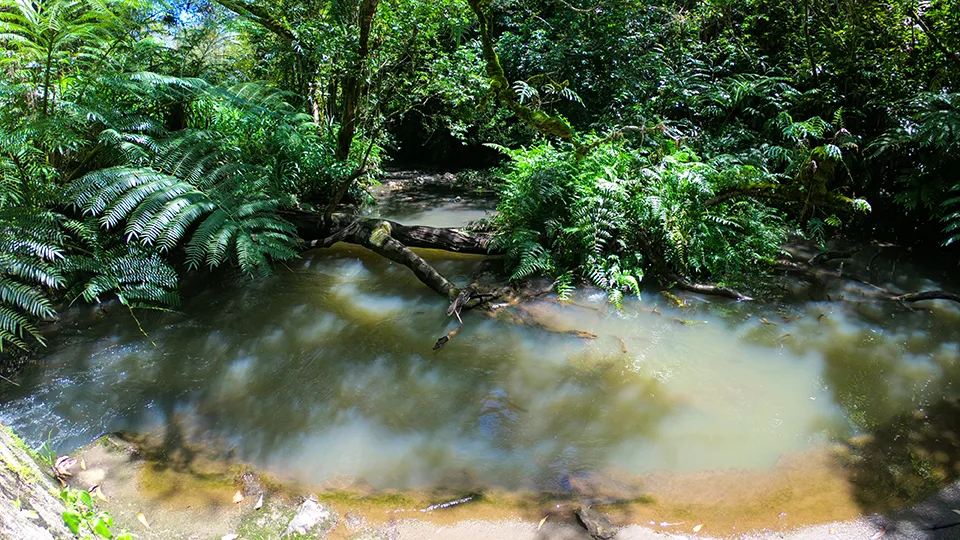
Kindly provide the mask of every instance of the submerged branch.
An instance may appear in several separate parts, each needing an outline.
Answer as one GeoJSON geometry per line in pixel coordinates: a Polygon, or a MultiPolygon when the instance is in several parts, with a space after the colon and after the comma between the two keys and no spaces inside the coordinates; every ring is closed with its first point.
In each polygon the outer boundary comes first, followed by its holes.
{"type": "Polygon", "coordinates": [[[714,285],[691,282],[674,274],[673,278],[676,282],[676,286],[683,290],[696,293],[729,298],[740,301],[749,301],[753,298],[730,288],[714,285]]]}
{"type": "Polygon", "coordinates": [[[960,303],[960,294],[952,293],[940,290],[911,293],[895,296],[893,299],[902,303],[915,302],[927,300],[934,300],[938,299],[954,301],[960,303]]]}
{"type": "MultiPolygon", "coordinates": [[[[825,277],[836,279],[843,279],[863,284],[877,291],[870,297],[883,301],[888,301],[892,300],[904,305],[910,303],[928,300],[947,300],[960,303],[960,294],[939,290],[934,290],[911,293],[898,294],[884,287],[879,286],[852,275],[844,275],[837,271],[816,266],[817,256],[806,262],[800,262],[785,260],[777,261],[777,267],[784,271],[805,274],[814,279],[821,279],[825,277]]],[[[850,255],[851,252],[827,252],[837,254],[839,259],[850,255]]]]}

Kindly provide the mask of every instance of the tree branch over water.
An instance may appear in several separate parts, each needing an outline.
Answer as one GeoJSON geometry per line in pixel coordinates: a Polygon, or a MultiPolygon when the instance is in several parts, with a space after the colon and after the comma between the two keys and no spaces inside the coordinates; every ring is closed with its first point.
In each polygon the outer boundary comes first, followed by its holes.
{"type": "Polygon", "coordinates": [[[574,131],[566,121],[558,117],[552,116],[522,104],[506,76],[495,48],[492,35],[490,19],[484,5],[489,4],[483,0],[469,0],[469,5],[477,17],[487,75],[490,79],[490,89],[503,104],[527,125],[544,135],[552,136],[573,142],[578,149],[582,146],[575,140],[574,131]]]}

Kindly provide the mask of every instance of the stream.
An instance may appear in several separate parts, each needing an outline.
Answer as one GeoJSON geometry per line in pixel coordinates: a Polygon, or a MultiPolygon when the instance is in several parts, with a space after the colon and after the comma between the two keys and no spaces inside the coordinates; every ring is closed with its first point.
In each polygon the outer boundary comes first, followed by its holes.
{"type": "MultiPolygon", "coordinates": [[[[678,293],[682,306],[654,286],[616,311],[601,292],[581,288],[567,304],[548,296],[511,309],[539,322],[529,325],[469,312],[457,337],[437,352],[432,344],[457,324],[445,315],[447,304],[405,269],[358,247],[342,245],[309,253],[258,282],[210,279],[175,312],[139,313],[145,336],[127,310],[72,307],[53,331],[40,363],[0,389],[0,419],[34,446],[46,441],[63,452],[85,445],[102,433],[120,430],[162,433],[174,445],[178,437],[215,442],[256,467],[313,484],[362,485],[377,489],[497,489],[542,492],[620,491],[635,478],[681,478],[720,471],[767,474],[791,460],[841,476],[865,510],[886,505],[890,483],[857,482],[857,478],[888,478],[879,472],[901,464],[900,439],[944,419],[923,413],[949,407],[960,392],[960,309],[948,302],[918,302],[913,310],[871,296],[871,285],[840,278],[813,284],[794,279],[784,281],[791,294],[777,303],[739,302],[678,293]],[[851,438],[870,448],[857,460],[807,459],[846,445],[851,438]],[[589,340],[563,333],[567,329],[596,334],[589,340]]],[[[493,201],[400,191],[386,195],[380,214],[407,223],[450,227],[489,215],[493,201]]],[[[871,266],[870,283],[895,290],[957,289],[933,264],[911,263],[905,250],[871,248],[857,254],[838,271],[871,266]]],[[[422,252],[442,273],[461,283],[467,283],[481,257],[422,252]]],[[[890,476],[892,483],[920,477],[923,489],[954,479],[954,454],[941,472],[922,468],[890,476]]]]}

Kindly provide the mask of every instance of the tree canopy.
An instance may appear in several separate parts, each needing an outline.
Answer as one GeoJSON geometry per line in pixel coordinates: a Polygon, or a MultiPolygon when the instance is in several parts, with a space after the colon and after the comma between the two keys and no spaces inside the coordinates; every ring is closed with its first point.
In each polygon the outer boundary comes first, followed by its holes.
{"type": "Polygon", "coordinates": [[[960,7],[946,0],[837,2],[833,0],[579,1],[501,0],[0,0],[0,344],[24,347],[42,340],[37,323],[55,318],[58,305],[116,300],[130,308],[176,306],[183,273],[227,266],[254,278],[310,247],[350,238],[404,264],[456,304],[461,288],[448,282],[394,236],[446,238],[443,246],[503,253],[513,280],[540,273],[556,278],[561,295],[583,281],[606,290],[615,304],[647,278],[689,287],[711,281],[711,291],[734,296],[774,265],[788,236],[796,233],[823,244],[831,234],[899,238],[949,252],[960,239],[960,88],[960,7]],[[364,203],[364,185],[377,179],[384,162],[429,139],[437,146],[429,155],[468,156],[495,149],[499,156],[494,186],[501,200],[486,241],[462,232],[412,232],[342,217],[342,202],[364,203]]]}

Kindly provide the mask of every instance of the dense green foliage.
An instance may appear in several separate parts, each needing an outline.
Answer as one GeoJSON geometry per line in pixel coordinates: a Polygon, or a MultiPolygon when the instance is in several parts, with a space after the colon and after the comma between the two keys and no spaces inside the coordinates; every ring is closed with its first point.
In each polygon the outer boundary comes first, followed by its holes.
{"type": "Polygon", "coordinates": [[[705,163],[689,150],[666,144],[662,152],[646,156],[631,151],[625,144],[607,143],[581,160],[548,144],[526,151],[513,151],[501,195],[502,201],[495,223],[505,232],[499,240],[514,268],[513,278],[522,278],[534,273],[563,273],[560,286],[563,293],[572,285],[573,271],[578,269],[593,285],[609,291],[616,304],[626,290],[640,295],[639,282],[649,266],[666,276],[676,275],[712,278],[733,283],[742,282],[741,277],[774,260],[787,236],[781,213],[752,199],[713,202],[718,193],[744,185],[771,184],[777,180],[768,172],[725,155],[705,163]]]}
{"type": "Polygon", "coordinates": [[[921,241],[950,244],[959,238],[957,184],[946,171],[955,163],[957,136],[956,92],[960,76],[960,13],[947,2],[868,2],[845,4],[813,0],[754,3],[732,0],[705,2],[690,6],[680,2],[575,4],[528,1],[498,6],[500,59],[508,77],[522,86],[552,84],[579,95],[578,101],[553,100],[542,110],[565,117],[582,132],[609,133],[618,126],[633,126],[613,141],[616,152],[602,147],[582,161],[556,162],[547,146],[511,154],[500,221],[519,276],[531,271],[579,271],[597,285],[613,287],[617,279],[649,273],[736,283],[762,273],[788,229],[822,242],[837,231],[869,231],[879,227],[892,236],[922,230],[921,241]],[[610,234],[596,242],[569,243],[569,231],[585,231],[585,211],[610,234]],[[650,192],[663,192],[663,202],[678,197],[659,222],[627,209],[650,208],[650,192]],[[644,186],[644,190],[610,191],[611,181],[620,186],[644,186]],[[703,210],[704,204],[730,196],[728,203],[703,210]],[[644,237],[631,239],[625,232],[639,227],[644,237]],[[682,188],[690,177],[698,190],[682,188]],[[936,233],[944,220],[946,235],[936,233]],[[632,172],[621,164],[636,163],[632,172]]]}
{"type": "Polygon", "coordinates": [[[363,202],[363,188],[391,152],[401,156],[435,142],[447,158],[492,143],[504,157],[498,185],[502,202],[494,223],[516,279],[538,272],[558,277],[562,292],[583,280],[607,290],[615,303],[647,277],[744,285],[764,272],[792,231],[822,242],[835,231],[918,235],[933,245],[960,241],[960,185],[953,174],[960,151],[960,10],[946,0],[839,3],[825,0],[600,2],[360,0],[236,0],[155,2],[142,0],[0,0],[0,343],[24,347],[42,339],[36,322],[55,318],[59,302],[117,300],[130,308],[176,306],[182,272],[228,266],[255,277],[300,251],[296,230],[283,210],[332,210],[340,201],[363,202]]]}
{"type": "Polygon", "coordinates": [[[57,1],[38,4],[10,2],[3,9],[4,37],[11,53],[4,58],[11,77],[0,84],[3,112],[0,116],[0,135],[3,196],[0,205],[5,253],[0,278],[0,329],[2,341],[26,348],[28,336],[42,342],[34,320],[55,318],[53,290],[64,290],[67,300],[105,301],[113,297],[129,307],[177,306],[178,270],[166,255],[183,244],[186,268],[215,267],[230,261],[250,275],[263,275],[274,261],[296,256],[294,228],[274,211],[323,186],[320,170],[330,166],[329,146],[305,116],[286,103],[283,92],[249,82],[225,81],[218,86],[204,80],[140,71],[163,47],[139,36],[154,29],[148,4],[57,1]]]}

